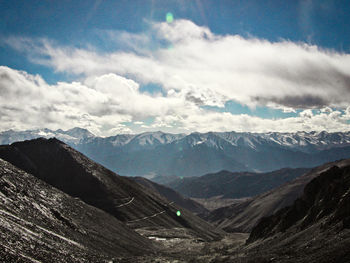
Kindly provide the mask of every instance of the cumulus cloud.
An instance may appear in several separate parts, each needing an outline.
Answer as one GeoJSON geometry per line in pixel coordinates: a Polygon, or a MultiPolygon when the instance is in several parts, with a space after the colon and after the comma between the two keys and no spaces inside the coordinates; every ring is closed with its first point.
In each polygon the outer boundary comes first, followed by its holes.
{"type": "Polygon", "coordinates": [[[134,81],[112,73],[87,78],[82,82],[60,82],[55,85],[48,85],[39,75],[31,75],[25,72],[12,69],[4,66],[0,66],[0,106],[1,114],[0,118],[2,130],[11,129],[26,129],[47,127],[52,129],[65,128],[71,128],[77,126],[87,128],[97,134],[109,135],[117,133],[130,133],[131,129],[122,123],[135,121],[135,124],[144,124],[138,120],[145,118],[178,114],[180,111],[189,114],[195,111],[197,106],[193,103],[189,103],[185,98],[186,94],[169,92],[167,97],[139,92],[139,84],[134,81]]]}
{"type": "Polygon", "coordinates": [[[341,131],[348,130],[350,118],[350,107],[343,111],[334,110],[328,107],[315,111],[308,109],[303,111],[296,117],[281,119],[265,119],[243,114],[234,115],[228,112],[215,112],[201,108],[197,101],[187,100],[188,92],[171,90],[165,95],[152,95],[140,92],[138,83],[133,80],[111,73],[95,77],[90,77],[81,82],[61,82],[54,85],[49,85],[39,76],[1,66],[0,71],[0,88],[1,92],[0,101],[0,114],[1,130],[16,129],[20,130],[45,127],[53,129],[61,128],[66,129],[78,126],[87,128],[99,135],[110,135],[118,133],[125,133],[138,132],[124,123],[131,123],[147,130],[161,130],[174,132],[213,131],[248,131],[255,132],[278,131],[287,132],[304,130],[308,131],[315,130],[341,131]],[[155,120],[146,125],[140,120],[151,117],[155,120]]]}
{"type": "MultiPolygon", "coordinates": [[[[233,130],[239,132],[272,132],[270,131],[283,132],[310,131],[321,131],[326,130],[330,132],[343,131],[349,131],[349,125],[350,117],[349,113],[343,113],[339,111],[334,111],[330,113],[320,112],[313,114],[311,110],[306,110],[300,113],[299,116],[280,119],[265,119],[245,114],[237,114],[237,115],[227,112],[209,112],[201,109],[194,115],[189,115],[184,118],[177,116],[173,116],[157,117],[153,126],[156,127],[166,127],[170,126],[174,128],[182,127],[182,130],[203,132],[216,131],[231,131],[233,130]]],[[[349,111],[350,107],[346,110],[349,111]]]]}
{"type": "Polygon", "coordinates": [[[285,40],[274,42],[253,38],[246,38],[236,35],[218,35],[187,20],[179,20],[172,23],[152,23],[148,33],[133,34],[117,31],[99,32],[105,39],[122,46],[123,50],[119,49],[113,52],[104,53],[92,47],[82,48],[60,46],[47,39],[10,38],[6,40],[7,44],[18,50],[24,51],[32,62],[52,67],[55,71],[68,73],[79,78],[79,82],[60,82],[54,85],[48,85],[39,75],[32,75],[6,67],[0,67],[0,118],[2,130],[11,128],[24,129],[36,127],[60,128],[85,127],[97,134],[104,135],[135,132],[143,130],[161,130],[174,132],[211,131],[252,131],[250,132],[315,130],[340,131],[349,130],[350,110],[350,55],[322,49],[303,43],[295,43],[285,40]],[[284,112],[293,112],[297,116],[281,119],[265,119],[244,114],[233,114],[229,112],[216,112],[202,106],[215,106],[223,109],[228,100],[252,107],[261,105],[278,109],[284,112]],[[140,85],[157,84],[163,89],[163,93],[151,94],[140,91],[140,85]],[[296,109],[302,109],[298,116],[296,109]],[[145,122],[145,118],[154,120],[145,122]]]}
{"type": "Polygon", "coordinates": [[[142,43],[157,43],[156,49],[150,49],[146,52],[118,51],[107,53],[103,53],[90,49],[57,46],[47,40],[31,41],[27,39],[9,39],[7,43],[17,48],[28,48],[31,53],[30,57],[32,61],[53,67],[57,71],[86,76],[93,76],[110,73],[126,76],[142,84],[153,83],[160,84],[164,90],[187,90],[187,99],[203,105],[214,105],[222,107],[226,101],[231,100],[253,107],[257,105],[264,105],[277,108],[318,108],[327,106],[346,108],[350,99],[350,55],[328,50],[323,50],[317,47],[303,43],[295,43],[285,40],[274,42],[253,38],[246,38],[236,35],[218,35],[211,32],[208,28],[199,26],[187,20],[179,20],[172,23],[154,23],[148,35],[143,34],[137,35],[124,32],[119,34],[121,39],[135,50],[135,42],[140,44],[139,50],[145,51],[142,43]],[[158,44],[163,42],[163,48],[158,44]]]}

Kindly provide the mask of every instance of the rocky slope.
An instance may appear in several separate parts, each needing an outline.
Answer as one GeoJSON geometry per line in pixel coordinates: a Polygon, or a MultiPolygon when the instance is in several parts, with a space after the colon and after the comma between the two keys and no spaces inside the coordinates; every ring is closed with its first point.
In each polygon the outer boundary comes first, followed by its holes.
{"type": "Polygon", "coordinates": [[[130,179],[116,175],[115,173],[92,161],[82,154],[57,139],[45,139],[41,138],[29,141],[15,143],[11,145],[0,146],[0,157],[51,185],[72,196],[77,197],[86,203],[96,207],[112,215],[132,228],[136,229],[150,227],[165,228],[169,229],[174,228],[186,228],[195,236],[208,240],[215,239],[220,237],[220,231],[215,230],[212,226],[207,223],[186,210],[182,211],[181,216],[177,216],[176,212],[182,208],[162,197],[150,190],[140,186],[130,179]]]}
{"type": "Polygon", "coordinates": [[[324,171],[335,165],[342,167],[350,165],[350,159],[329,163],[323,165],[315,168],[304,175],[290,182],[284,184],[270,191],[263,193],[245,201],[217,209],[212,212],[205,218],[210,222],[227,231],[232,232],[250,232],[262,217],[271,215],[281,209],[292,204],[303,192],[305,185],[324,171]]]}
{"type": "Polygon", "coordinates": [[[350,166],[340,167],[334,165],[309,182],[305,187],[302,196],[294,201],[292,205],[279,210],[271,216],[262,218],[258,224],[253,229],[248,240],[249,243],[261,238],[266,238],[282,232],[285,232],[292,227],[294,231],[301,231],[315,224],[321,222],[324,229],[338,225],[338,227],[350,229],[350,166]]]}
{"type": "Polygon", "coordinates": [[[0,262],[105,262],[121,256],[127,256],[149,254],[155,249],[150,241],[136,233],[114,217],[101,210],[86,204],[79,199],[70,196],[27,173],[0,159],[0,262]]]}
{"type": "Polygon", "coordinates": [[[306,262],[323,263],[334,262],[345,263],[350,261],[350,164],[343,166],[334,165],[330,167],[308,183],[305,187],[302,196],[296,200],[293,204],[280,210],[268,217],[263,218],[253,229],[247,242],[248,256],[250,260],[259,257],[260,262],[306,262]]]}

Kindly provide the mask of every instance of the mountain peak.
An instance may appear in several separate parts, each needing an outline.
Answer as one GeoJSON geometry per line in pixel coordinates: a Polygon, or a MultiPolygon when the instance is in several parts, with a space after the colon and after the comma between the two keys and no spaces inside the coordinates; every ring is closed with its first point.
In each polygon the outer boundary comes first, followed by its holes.
{"type": "Polygon", "coordinates": [[[64,132],[64,131],[61,132],[72,136],[76,138],[81,137],[92,137],[96,136],[87,129],[78,127],[74,127],[74,128],[68,130],[64,132]]]}
{"type": "Polygon", "coordinates": [[[57,129],[56,131],[45,128],[43,129],[30,130],[22,131],[17,131],[9,130],[4,132],[0,132],[0,144],[9,144],[13,142],[20,141],[29,140],[41,137],[46,138],[51,138],[55,137],[71,145],[77,145],[81,140],[89,138],[93,138],[96,136],[88,130],[83,128],[76,127],[65,131],[61,129],[57,129]]]}

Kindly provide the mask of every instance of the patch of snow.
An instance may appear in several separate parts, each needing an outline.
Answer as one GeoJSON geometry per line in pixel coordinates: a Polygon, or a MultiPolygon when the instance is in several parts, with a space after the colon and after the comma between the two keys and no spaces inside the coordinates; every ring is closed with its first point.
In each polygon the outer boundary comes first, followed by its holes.
{"type": "Polygon", "coordinates": [[[152,240],[161,241],[165,241],[168,239],[164,238],[163,238],[152,236],[147,237],[152,240]]]}
{"type": "Polygon", "coordinates": [[[197,145],[202,144],[206,141],[197,141],[199,142],[195,142],[194,145],[197,145]]]}

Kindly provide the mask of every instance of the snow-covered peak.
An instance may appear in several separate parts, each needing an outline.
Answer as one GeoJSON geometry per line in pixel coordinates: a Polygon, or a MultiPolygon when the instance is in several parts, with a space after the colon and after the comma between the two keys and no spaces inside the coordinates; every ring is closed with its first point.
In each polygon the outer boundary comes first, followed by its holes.
{"type": "Polygon", "coordinates": [[[153,148],[159,145],[168,144],[180,139],[184,137],[186,135],[182,134],[176,134],[164,133],[159,131],[157,132],[149,132],[143,133],[136,135],[129,141],[129,145],[131,149],[136,150],[140,148],[153,148]]]}
{"type": "Polygon", "coordinates": [[[41,137],[47,138],[51,138],[55,137],[69,144],[78,144],[83,139],[95,137],[92,133],[85,129],[79,128],[75,128],[65,131],[59,129],[55,131],[44,128],[46,129],[41,129],[21,131],[7,130],[9,131],[0,132],[0,144],[9,144],[17,141],[21,141],[33,139],[41,137]]]}
{"type": "Polygon", "coordinates": [[[82,139],[87,138],[94,137],[96,136],[89,131],[89,130],[77,127],[70,129],[66,131],[58,130],[57,129],[56,133],[66,134],[70,136],[78,139],[82,139]]]}
{"type": "Polygon", "coordinates": [[[126,147],[130,150],[152,149],[160,145],[175,143],[182,149],[189,147],[198,147],[202,144],[212,148],[221,149],[232,147],[248,148],[259,151],[260,147],[280,147],[308,152],[342,146],[350,145],[350,132],[343,132],[329,133],[325,131],[321,132],[307,132],[285,133],[272,132],[266,133],[227,132],[215,132],[201,133],[195,132],[188,135],[184,134],[173,134],[161,132],[147,132],[139,134],[122,134],[105,138],[96,137],[92,133],[85,129],[79,128],[75,128],[65,131],[59,129],[55,131],[44,129],[21,131],[8,130],[0,133],[0,144],[8,144],[13,142],[43,137],[48,138],[55,137],[69,144],[89,143],[95,140],[108,143],[113,147],[126,147]]]}

